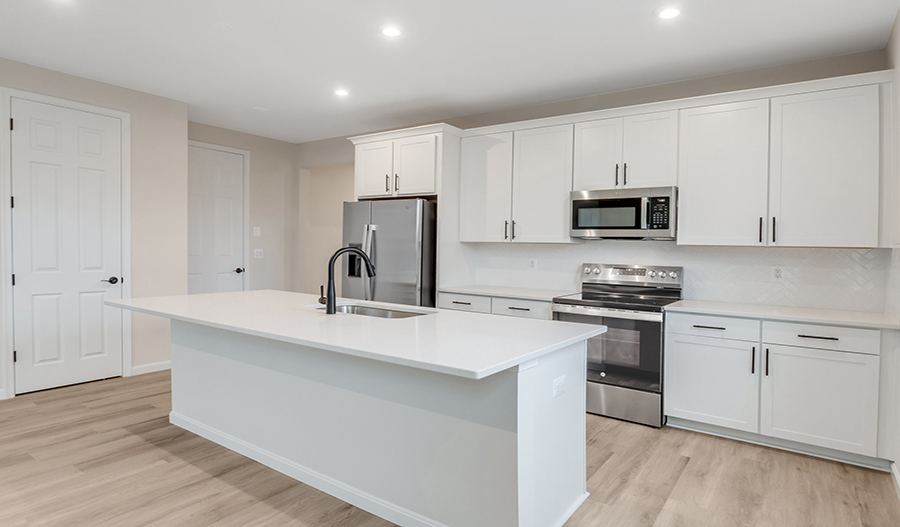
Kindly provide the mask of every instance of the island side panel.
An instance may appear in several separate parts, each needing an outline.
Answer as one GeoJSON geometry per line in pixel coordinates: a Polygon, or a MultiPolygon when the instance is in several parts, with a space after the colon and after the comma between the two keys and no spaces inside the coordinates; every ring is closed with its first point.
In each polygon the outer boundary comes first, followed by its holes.
{"type": "Polygon", "coordinates": [[[519,527],[561,527],[589,495],[586,490],[586,343],[581,342],[566,347],[519,367],[518,378],[518,416],[519,502],[519,527]],[[560,384],[563,392],[557,396],[554,388],[560,384]]]}
{"type": "Polygon", "coordinates": [[[513,369],[481,380],[472,380],[260,338],[173,320],[172,331],[173,423],[402,526],[497,527],[518,525],[517,464],[517,374],[513,369]]]}

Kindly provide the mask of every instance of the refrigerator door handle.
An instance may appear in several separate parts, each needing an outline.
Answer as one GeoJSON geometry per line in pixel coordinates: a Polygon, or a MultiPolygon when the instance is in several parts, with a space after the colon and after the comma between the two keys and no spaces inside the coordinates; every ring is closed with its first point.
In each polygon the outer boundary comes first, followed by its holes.
{"type": "MultiPolygon", "coordinates": [[[[373,248],[374,232],[377,226],[372,224],[364,224],[364,230],[362,248],[363,252],[374,262],[373,248]]],[[[363,277],[364,299],[367,300],[374,300],[374,295],[372,289],[372,279],[368,274],[363,266],[362,271],[363,277]]]]}

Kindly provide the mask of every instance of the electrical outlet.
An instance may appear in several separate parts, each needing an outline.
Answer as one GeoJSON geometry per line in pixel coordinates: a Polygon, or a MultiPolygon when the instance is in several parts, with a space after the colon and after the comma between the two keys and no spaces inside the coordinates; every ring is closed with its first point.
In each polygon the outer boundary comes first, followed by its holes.
{"type": "Polygon", "coordinates": [[[771,280],[776,281],[781,280],[784,276],[784,268],[780,267],[771,267],[771,280]]]}
{"type": "Polygon", "coordinates": [[[567,376],[563,375],[553,380],[552,389],[553,387],[553,398],[558,397],[566,392],[567,386],[566,381],[566,377],[567,376]]]}
{"type": "Polygon", "coordinates": [[[256,237],[260,237],[261,235],[261,228],[259,227],[253,227],[253,236],[256,237]]]}
{"type": "Polygon", "coordinates": [[[532,270],[537,270],[537,260],[535,259],[530,259],[529,262],[529,268],[532,270]]]}
{"type": "Polygon", "coordinates": [[[260,259],[263,258],[263,249],[255,249],[254,252],[254,258],[260,259]]]}

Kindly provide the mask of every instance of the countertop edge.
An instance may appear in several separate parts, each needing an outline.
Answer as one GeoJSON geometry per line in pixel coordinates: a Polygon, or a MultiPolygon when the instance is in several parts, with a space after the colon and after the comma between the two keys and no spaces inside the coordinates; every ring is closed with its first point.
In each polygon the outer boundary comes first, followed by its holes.
{"type": "Polygon", "coordinates": [[[549,302],[555,297],[577,294],[578,291],[549,290],[535,289],[549,294],[522,294],[514,291],[519,289],[527,291],[530,288],[517,288],[505,286],[476,286],[483,289],[474,288],[474,286],[456,286],[454,287],[444,287],[438,288],[438,293],[459,294],[486,297],[494,297],[536,301],[549,302]]]}
{"type": "MultiPolygon", "coordinates": [[[[776,313],[762,313],[749,310],[742,310],[739,305],[729,310],[717,309],[712,307],[692,306],[669,306],[664,308],[666,312],[691,313],[709,315],[727,316],[741,318],[749,318],[767,320],[806,323],[825,325],[852,327],[870,329],[900,330],[900,319],[892,322],[868,322],[843,318],[838,315],[833,318],[819,318],[807,315],[796,315],[776,313]]],[[[888,318],[887,314],[872,312],[858,312],[888,318]]],[[[760,308],[778,309],[778,306],[765,306],[760,308]]]]}
{"type": "Polygon", "coordinates": [[[481,370],[468,370],[401,358],[392,357],[357,349],[331,345],[317,341],[300,339],[273,333],[262,332],[169,313],[165,313],[131,305],[118,303],[114,300],[104,301],[105,305],[186,323],[194,324],[292,344],[311,347],[342,354],[444,374],[475,380],[480,380],[530,361],[577,342],[583,341],[606,331],[605,327],[599,327],[578,337],[567,339],[524,355],[481,370]]]}

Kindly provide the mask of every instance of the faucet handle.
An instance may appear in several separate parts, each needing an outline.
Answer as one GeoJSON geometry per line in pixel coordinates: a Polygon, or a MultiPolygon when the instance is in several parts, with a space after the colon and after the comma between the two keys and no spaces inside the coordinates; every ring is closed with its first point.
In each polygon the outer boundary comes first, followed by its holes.
{"type": "Polygon", "coordinates": [[[320,285],[320,296],[318,300],[319,303],[325,305],[327,302],[324,291],[324,285],[320,285]]]}

